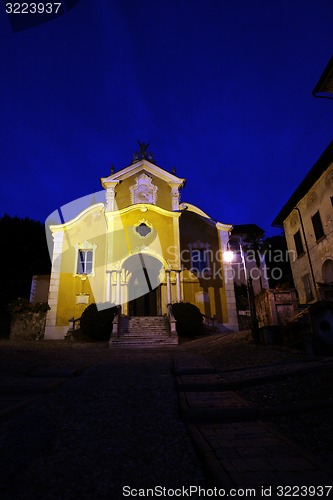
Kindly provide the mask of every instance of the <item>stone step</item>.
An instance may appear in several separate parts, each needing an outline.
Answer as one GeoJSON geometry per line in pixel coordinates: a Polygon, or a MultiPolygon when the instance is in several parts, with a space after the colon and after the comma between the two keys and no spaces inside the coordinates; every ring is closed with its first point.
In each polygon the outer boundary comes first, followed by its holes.
{"type": "Polygon", "coordinates": [[[146,329],[142,328],[138,329],[130,329],[126,328],[122,329],[122,328],[118,331],[122,332],[133,333],[142,334],[157,333],[155,334],[162,333],[169,333],[170,330],[168,329],[160,329],[162,328],[152,329],[148,328],[146,329]]]}
{"type": "Polygon", "coordinates": [[[166,322],[165,320],[161,321],[156,321],[148,320],[148,319],[145,321],[133,321],[129,320],[128,323],[128,324],[133,325],[143,326],[150,325],[155,325],[157,326],[166,324],[166,322]]]}
{"type": "Polygon", "coordinates": [[[145,331],[154,330],[156,331],[161,330],[165,330],[165,331],[169,330],[166,325],[158,326],[153,326],[149,325],[143,326],[137,326],[125,325],[121,325],[121,328],[125,330],[130,330],[145,331]]]}
{"type": "Polygon", "coordinates": [[[130,323],[126,324],[120,325],[130,329],[146,329],[144,330],[153,329],[164,328],[164,329],[168,327],[168,325],[164,324],[148,324],[150,323],[142,324],[133,324],[130,323]]]}
{"type": "Polygon", "coordinates": [[[165,324],[161,325],[148,325],[150,324],[144,325],[134,325],[121,323],[120,325],[125,328],[132,329],[148,330],[149,329],[167,329],[168,327],[169,326],[165,324]]]}
{"type": "Polygon", "coordinates": [[[170,331],[162,332],[142,332],[124,331],[119,331],[119,336],[123,337],[127,336],[131,337],[154,338],[169,336],[170,331]]]}
{"type": "Polygon", "coordinates": [[[113,347],[118,347],[127,346],[131,347],[142,346],[147,346],[170,345],[178,345],[178,338],[170,337],[166,337],[161,339],[157,339],[153,340],[145,338],[134,338],[132,339],[128,337],[124,339],[120,339],[119,337],[116,339],[111,341],[110,344],[113,347]]]}
{"type": "Polygon", "coordinates": [[[126,341],[128,340],[129,342],[136,341],[140,341],[147,340],[147,342],[156,342],[160,341],[169,340],[171,337],[169,335],[159,336],[151,336],[151,337],[135,335],[130,335],[132,336],[119,336],[115,339],[121,341],[126,341]]]}
{"type": "Polygon", "coordinates": [[[140,335],[132,333],[123,335],[125,334],[120,333],[117,337],[121,340],[132,339],[147,339],[147,341],[162,340],[166,338],[167,339],[171,336],[167,333],[163,335],[140,335]]]}
{"type": "Polygon", "coordinates": [[[153,323],[154,322],[158,323],[167,321],[165,317],[153,317],[147,316],[149,317],[137,317],[125,318],[130,322],[144,323],[148,321],[153,323]]]}
{"type": "Polygon", "coordinates": [[[131,333],[140,333],[144,331],[145,333],[154,332],[169,332],[169,325],[165,317],[149,317],[141,317],[121,318],[120,325],[120,332],[128,334],[131,333]]]}
{"type": "Polygon", "coordinates": [[[178,345],[178,337],[171,337],[169,322],[165,316],[151,317],[153,316],[145,316],[143,317],[121,317],[119,327],[119,332],[118,337],[112,338],[110,341],[110,346],[115,347],[138,347],[142,346],[147,347],[161,346],[174,345],[178,345]]]}
{"type": "Polygon", "coordinates": [[[129,317],[122,317],[132,321],[146,321],[148,318],[148,320],[157,321],[163,321],[167,319],[166,316],[133,316],[129,317]]]}

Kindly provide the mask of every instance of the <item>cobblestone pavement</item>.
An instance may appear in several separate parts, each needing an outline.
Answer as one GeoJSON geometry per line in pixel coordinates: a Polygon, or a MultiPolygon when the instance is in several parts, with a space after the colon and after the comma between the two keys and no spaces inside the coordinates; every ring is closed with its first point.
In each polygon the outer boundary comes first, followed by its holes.
{"type": "MultiPolygon", "coordinates": [[[[202,355],[202,346],[209,346],[215,353],[217,337],[174,347],[110,350],[106,345],[70,345],[66,343],[14,344],[8,343],[0,346],[0,434],[1,500],[48,499],[125,499],[123,487],[128,486],[135,493],[144,488],[164,487],[172,492],[177,488],[202,487],[211,493],[214,487],[225,488],[225,496],[230,496],[231,490],[241,492],[240,496],[259,496],[263,487],[268,497],[276,498],[277,487],[281,488],[278,497],[291,496],[333,496],[331,471],[321,465],[310,455],[258,419],[258,413],[249,402],[229,388],[225,376],[202,355]],[[283,489],[297,485],[312,489],[297,491],[283,489]]],[[[261,358],[269,363],[277,356],[270,351],[261,358]]],[[[228,357],[221,347],[221,360],[230,361],[228,357]]],[[[253,351],[253,361],[257,360],[259,351],[253,351]]],[[[194,492],[190,498],[203,498],[194,492]]],[[[233,355],[233,363],[237,364],[237,356],[233,355]]],[[[242,345],[239,354],[245,355],[242,345]]]]}
{"type": "Polygon", "coordinates": [[[1,499],[114,499],[123,498],[122,489],[126,485],[132,488],[151,488],[158,486],[173,488],[195,485],[206,485],[198,457],[195,453],[179,414],[172,370],[172,349],[161,349],[102,351],[94,354],[100,360],[78,376],[67,381],[53,392],[40,395],[32,403],[1,424],[0,431],[1,458],[0,463],[2,477],[0,495],[1,499]]]}
{"type": "Polygon", "coordinates": [[[221,388],[225,379],[218,374],[213,366],[202,357],[192,352],[175,354],[175,370],[182,414],[188,426],[192,439],[205,462],[207,471],[215,485],[229,489],[249,488],[256,492],[256,496],[260,496],[262,488],[275,493],[278,497],[288,492],[287,488],[304,488],[294,490],[295,496],[305,496],[306,492],[318,492],[319,498],[322,487],[327,486],[324,496],[333,497],[333,473],[308,452],[296,445],[258,418],[258,409],[251,407],[250,403],[231,390],[215,389],[219,382],[221,388]],[[209,383],[213,388],[209,390],[209,383]]]}

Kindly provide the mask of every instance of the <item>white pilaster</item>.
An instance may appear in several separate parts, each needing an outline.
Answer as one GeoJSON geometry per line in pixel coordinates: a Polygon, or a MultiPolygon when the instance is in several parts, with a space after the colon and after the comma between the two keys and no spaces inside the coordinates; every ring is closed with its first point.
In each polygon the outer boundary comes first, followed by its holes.
{"type": "Polygon", "coordinates": [[[171,287],[170,272],[169,270],[164,271],[166,272],[167,288],[167,303],[170,304],[172,303],[171,287]]]}
{"type": "Polygon", "coordinates": [[[224,274],[224,285],[225,289],[226,299],[228,318],[228,322],[223,324],[228,328],[237,331],[239,330],[237,311],[234,287],[234,272],[231,263],[224,262],[223,256],[225,251],[227,251],[227,244],[229,240],[229,232],[232,226],[229,227],[219,223],[216,224],[219,236],[220,250],[220,264],[223,268],[224,274]]]}
{"type": "Polygon", "coordinates": [[[180,302],[182,301],[181,291],[181,287],[180,276],[181,270],[177,270],[176,273],[176,281],[177,297],[177,301],[180,302]]]}
{"type": "Polygon", "coordinates": [[[112,271],[106,271],[106,302],[112,302],[112,292],[111,294],[112,288],[111,280],[112,278],[112,271]]]}
{"type": "Polygon", "coordinates": [[[179,210],[179,204],[180,198],[179,185],[174,186],[173,184],[171,187],[172,205],[172,211],[179,210]]]}
{"type": "Polygon", "coordinates": [[[109,211],[114,211],[115,207],[115,188],[113,187],[108,187],[106,191],[106,210],[109,211]]]}
{"type": "Polygon", "coordinates": [[[62,334],[63,328],[61,330],[60,337],[57,331],[56,322],[58,301],[60,278],[64,233],[64,231],[53,233],[54,247],[53,246],[52,264],[48,301],[50,309],[47,313],[45,331],[45,339],[58,339],[64,338],[62,334]]]}
{"type": "Polygon", "coordinates": [[[117,271],[117,304],[118,305],[122,304],[121,303],[121,270],[117,271]]]}

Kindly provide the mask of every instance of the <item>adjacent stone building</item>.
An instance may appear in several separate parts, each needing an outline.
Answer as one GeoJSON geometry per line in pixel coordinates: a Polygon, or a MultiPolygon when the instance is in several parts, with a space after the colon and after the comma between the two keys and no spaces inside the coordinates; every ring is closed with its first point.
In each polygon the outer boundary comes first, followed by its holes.
{"type": "Polygon", "coordinates": [[[295,286],[298,292],[299,302],[303,304],[323,299],[333,299],[333,142],[332,142],[306,176],[281,210],[273,222],[274,226],[284,227],[295,286]]]}

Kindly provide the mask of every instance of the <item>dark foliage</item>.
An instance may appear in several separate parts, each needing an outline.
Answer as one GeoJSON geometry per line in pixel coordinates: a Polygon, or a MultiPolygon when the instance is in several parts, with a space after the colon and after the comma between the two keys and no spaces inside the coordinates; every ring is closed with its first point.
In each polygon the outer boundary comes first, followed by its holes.
{"type": "Polygon", "coordinates": [[[5,214],[0,220],[0,233],[1,237],[0,254],[0,259],[2,263],[2,285],[0,289],[0,304],[7,304],[18,297],[29,298],[32,278],[33,275],[50,275],[51,264],[48,251],[44,225],[40,222],[27,218],[22,219],[17,217],[11,217],[5,214]]]}
{"type": "Polygon", "coordinates": [[[176,326],[178,335],[186,337],[191,337],[196,335],[200,335],[204,333],[203,324],[203,317],[198,307],[190,303],[186,302],[180,302],[172,305],[172,309],[174,316],[176,320],[176,326]]]}
{"type": "Polygon", "coordinates": [[[81,333],[92,340],[101,341],[109,340],[112,330],[112,323],[117,310],[117,306],[112,306],[108,303],[102,304],[91,303],[84,311],[81,317],[80,324],[81,333]]]}
{"type": "Polygon", "coordinates": [[[8,308],[10,313],[12,314],[26,312],[46,312],[51,309],[50,308],[48,304],[44,302],[40,302],[33,304],[32,304],[26,299],[22,298],[18,298],[10,303],[8,308]]]}
{"type": "Polygon", "coordinates": [[[247,288],[246,284],[235,284],[234,286],[236,302],[236,306],[238,311],[241,310],[247,310],[249,309],[248,296],[247,288]]]}
{"type": "Polygon", "coordinates": [[[284,288],[294,288],[294,285],[286,240],[284,235],[277,235],[265,239],[264,243],[265,257],[270,288],[275,288],[279,287],[284,288]]]}

